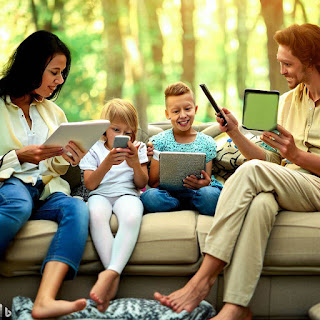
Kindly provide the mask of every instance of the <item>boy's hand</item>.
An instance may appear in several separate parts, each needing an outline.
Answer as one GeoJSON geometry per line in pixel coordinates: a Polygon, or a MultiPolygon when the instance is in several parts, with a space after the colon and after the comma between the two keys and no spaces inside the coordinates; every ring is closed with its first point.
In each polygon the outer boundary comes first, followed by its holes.
{"type": "Polygon", "coordinates": [[[206,171],[202,170],[201,173],[203,176],[204,177],[199,179],[194,175],[188,176],[182,181],[184,182],[183,186],[188,188],[190,189],[197,190],[203,187],[210,185],[211,179],[211,178],[207,173],[206,171]]]}
{"type": "Polygon", "coordinates": [[[153,150],[154,152],[154,147],[152,142],[148,142],[147,145],[147,156],[149,157],[153,157],[153,152],[154,154],[153,150]]]}

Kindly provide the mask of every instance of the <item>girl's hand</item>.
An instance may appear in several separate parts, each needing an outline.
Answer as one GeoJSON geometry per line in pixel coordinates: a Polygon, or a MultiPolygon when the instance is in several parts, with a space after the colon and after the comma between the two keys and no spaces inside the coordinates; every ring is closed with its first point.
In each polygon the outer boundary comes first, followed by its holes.
{"type": "Polygon", "coordinates": [[[226,120],[227,120],[227,125],[225,126],[223,126],[223,118],[220,117],[218,113],[216,116],[216,119],[219,124],[220,124],[220,128],[221,132],[229,132],[233,130],[238,128],[238,122],[237,120],[229,110],[225,108],[222,108],[223,113],[224,112],[226,120]]]}
{"type": "Polygon", "coordinates": [[[62,155],[63,158],[73,166],[74,166],[78,165],[81,159],[83,158],[87,151],[86,151],[82,148],[72,141],[70,141],[65,147],[65,151],[62,155]]]}
{"type": "Polygon", "coordinates": [[[201,173],[202,174],[204,178],[202,178],[198,179],[195,175],[188,176],[182,181],[184,182],[183,186],[188,188],[190,189],[197,190],[203,187],[208,186],[209,186],[211,182],[211,178],[207,173],[206,171],[202,170],[201,173]]]}
{"type": "Polygon", "coordinates": [[[279,132],[279,134],[277,134],[273,132],[263,132],[263,135],[261,136],[261,140],[268,144],[270,146],[274,148],[279,150],[280,155],[288,160],[293,163],[296,163],[296,159],[300,151],[301,150],[296,147],[293,136],[285,128],[280,125],[276,125],[279,132]]]}
{"type": "Polygon", "coordinates": [[[128,147],[129,151],[126,155],[125,159],[128,165],[132,168],[139,166],[141,166],[138,155],[138,149],[140,145],[140,142],[134,141],[134,143],[133,143],[130,141],[128,141],[128,147]]]}
{"type": "Polygon", "coordinates": [[[21,164],[25,162],[36,164],[39,164],[40,161],[53,157],[62,155],[63,153],[63,148],[61,147],[57,147],[41,145],[30,145],[22,148],[18,150],[16,150],[16,152],[18,159],[21,164]]]}
{"type": "Polygon", "coordinates": [[[126,161],[126,156],[130,150],[127,148],[113,148],[109,153],[107,157],[102,161],[105,162],[106,162],[110,168],[114,165],[118,165],[121,164],[125,159],[126,161]]]}

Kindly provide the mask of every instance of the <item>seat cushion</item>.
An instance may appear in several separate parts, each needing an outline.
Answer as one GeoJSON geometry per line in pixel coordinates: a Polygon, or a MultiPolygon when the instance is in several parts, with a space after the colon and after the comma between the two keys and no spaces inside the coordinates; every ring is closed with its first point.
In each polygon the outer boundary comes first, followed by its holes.
{"type": "MultiPolygon", "coordinates": [[[[187,265],[189,264],[193,266],[199,260],[200,256],[195,228],[196,228],[196,213],[192,211],[180,211],[176,212],[168,212],[148,214],[143,217],[141,228],[136,246],[128,264],[135,265],[187,265]]],[[[11,243],[7,251],[5,260],[0,260],[0,273],[5,276],[22,275],[38,273],[40,269],[53,237],[57,229],[57,224],[51,221],[35,220],[27,222],[11,243]]],[[[89,235],[79,271],[80,272],[98,272],[102,267],[90,236],[89,235]]],[[[112,232],[116,233],[118,226],[117,218],[113,215],[111,221],[112,232]]],[[[139,272],[143,272],[143,268],[139,268],[139,272]]]]}
{"type": "MultiPolygon", "coordinates": [[[[283,211],[278,214],[268,242],[264,263],[264,273],[269,274],[279,274],[288,273],[299,274],[320,273],[320,212],[295,212],[283,211]]],[[[197,230],[200,248],[201,252],[203,250],[206,236],[211,228],[213,218],[205,216],[199,215],[197,223],[197,230]]]]}

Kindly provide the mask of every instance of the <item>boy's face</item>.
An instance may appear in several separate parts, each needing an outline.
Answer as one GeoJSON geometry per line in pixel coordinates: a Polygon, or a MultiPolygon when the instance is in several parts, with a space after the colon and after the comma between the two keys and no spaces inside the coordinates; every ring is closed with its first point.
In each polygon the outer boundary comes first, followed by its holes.
{"type": "Polygon", "coordinates": [[[167,119],[171,121],[173,129],[183,131],[189,131],[194,121],[194,118],[198,108],[198,106],[195,106],[193,98],[190,93],[186,93],[178,96],[171,96],[167,97],[166,102],[166,108],[165,112],[167,119]]]}

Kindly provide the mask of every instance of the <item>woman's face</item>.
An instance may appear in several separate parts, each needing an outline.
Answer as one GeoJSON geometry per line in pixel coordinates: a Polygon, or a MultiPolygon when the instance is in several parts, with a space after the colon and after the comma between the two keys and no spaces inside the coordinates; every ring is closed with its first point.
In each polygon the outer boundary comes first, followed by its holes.
{"type": "Polygon", "coordinates": [[[52,94],[56,89],[56,87],[64,82],[64,80],[62,74],[63,70],[66,68],[66,64],[67,60],[65,55],[61,54],[56,54],[58,55],[54,56],[47,66],[43,73],[42,78],[42,83],[40,87],[34,90],[34,93],[42,97],[46,98],[52,95],[52,94]]]}

